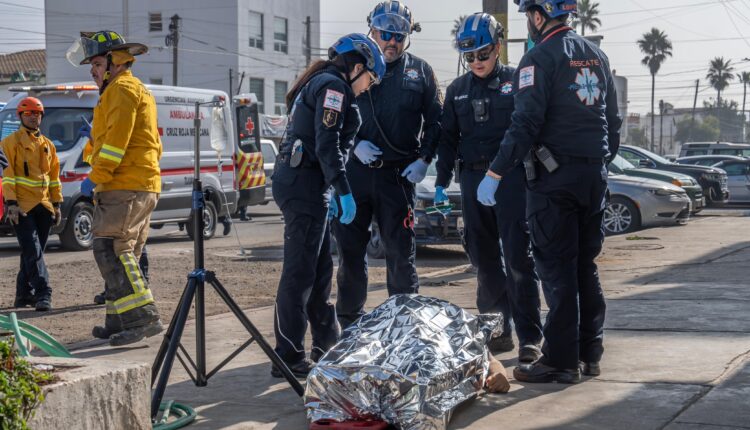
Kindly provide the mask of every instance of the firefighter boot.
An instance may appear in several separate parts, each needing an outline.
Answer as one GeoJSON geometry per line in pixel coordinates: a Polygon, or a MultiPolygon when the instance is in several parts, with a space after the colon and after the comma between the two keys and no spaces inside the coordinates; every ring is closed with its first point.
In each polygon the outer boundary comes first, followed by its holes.
{"type": "Polygon", "coordinates": [[[103,339],[109,339],[113,335],[123,331],[122,324],[118,315],[114,314],[107,314],[105,320],[105,326],[95,326],[92,331],[92,335],[96,338],[103,339]]]}

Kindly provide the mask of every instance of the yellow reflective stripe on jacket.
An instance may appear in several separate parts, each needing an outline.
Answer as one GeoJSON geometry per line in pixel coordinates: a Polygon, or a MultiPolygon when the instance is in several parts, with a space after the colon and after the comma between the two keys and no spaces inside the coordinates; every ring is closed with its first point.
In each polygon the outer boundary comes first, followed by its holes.
{"type": "Polygon", "coordinates": [[[100,157],[114,162],[118,164],[120,163],[125,153],[123,149],[115,147],[110,145],[103,144],[98,155],[100,157]]]}
{"type": "Polygon", "coordinates": [[[146,286],[141,275],[138,265],[133,254],[128,253],[120,255],[119,257],[125,269],[125,271],[134,292],[140,292],[146,290],[146,286]]]}
{"type": "Polygon", "coordinates": [[[114,305],[114,302],[109,300],[105,300],[106,308],[106,314],[117,314],[117,312],[114,305]]]}
{"type": "Polygon", "coordinates": [[[4,177],[3,179],[3,183],[7,185],[16,185],[16,181],[15,177],[4,177]]]}
{"type": "Polygon", "coordinates": [[[15,185],[21,185],[29,187],[45,187],[49,184],[45,181],[33,180],[29,178],[21,176],[17,176],[13,179],[15,179],[15,185]]]}
{"type": "Polygon", "coordinates": [[[52,180],[54,181],[50,181],[49,186],[51,188],[55,187],[59,187],[61,186],[61,182],[58,180],[52,180]]]}
{"type": "Polygon", "coordinates": [[[146,290],[126,296],[113,302],[113,305],[117,314],[122,314],[133,309],[152,303],[154,300],[150,290],[146,288],[146,290]]]}

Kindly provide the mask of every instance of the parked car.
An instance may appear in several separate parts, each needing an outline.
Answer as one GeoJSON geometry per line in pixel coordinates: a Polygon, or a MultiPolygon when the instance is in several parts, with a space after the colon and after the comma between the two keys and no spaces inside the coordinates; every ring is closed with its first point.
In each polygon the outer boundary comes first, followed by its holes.
{"type": "Polygon", "coordinates": [[[272,177],[278,151],[274,142],[268,139],[261,139],[261,150],[263,158],[263,166],[265,173],[265,200],[262,204],[264,205],[273,200],[272,187],[272,177]]]}
{"type": "Polygon", "coordinates": [[[707,205],[724,203],[729,200],[729,194],[727,173],[720,169],[712,167],[673,163],[656,154],[639,147],[628,145],[621,145],[618,154],[636,166],[686,174],[696,179],[703,189],[703,194],[707,201],[707,205]]]}
{"type": "Polygon", "coordinates": [[[686,223],[690,215],[690,199],[684,189],[662,181],[610,173],[609,178],[610,199],[605,210],[603,224],[607,235],[630,233],[641,228],[663,225],[673,225],[686,223]]]}
{"type": "Polygon", "coordinates": [[[689,142],[687,143],[683,143],[679,154],[680,157],[703,155],[721,155],[750,156],[750,144],[721,142],[689,142]]]}
{"type": "Polygon", "coordinates": [[[617,174],[624,174],[630,176],[642,177],[667,182],[684,189],[687,193],[691,200],[691,213],[695,214],[701,211],[705,205],[705,199],[702,192],[702,188],[698,182],[690,176],[679,173],[645,168],[637,168],[631,163],[617,154],[608,167],[610,173],[617,174]]]}
{"type": "Polygon", "coordinates": [[[721,161],[713,166],[726,171],[728,178],[728,185],[730,193],[729,203],[745,203],[750,202],[750,159],[743,159],[739,160],[729,160],[721,161]]]}
{"type": "MultiPolygon", "coordinates": [[[[429,167],[425,179],[420,183],[416,185],[416,199],[414,211],[414,227],[417,245],[448,245],[463,244],[463,221],[461,209],[461,196],[460,187],[454,180],[445,191],[454,207],[448,215],[444,216],[440,214],[427,214],[425,209],[433,205],[437,171],[433,162],[429,167]]],[[[385,258],[385,247],[381,238],[377,222],[374,218],[371,225],[371,236],[367,249],[368,257],[378,259],[385,258]]]]}
{"type": "Polygon", "coordinates": [[[685,164],[707,166],[712,166],[719,162],[726,160],[742,160],[747,159],[744,157],[729,155],[699,155],[695,156],[680,157],[675,161],[680,164],[685,164]]]}

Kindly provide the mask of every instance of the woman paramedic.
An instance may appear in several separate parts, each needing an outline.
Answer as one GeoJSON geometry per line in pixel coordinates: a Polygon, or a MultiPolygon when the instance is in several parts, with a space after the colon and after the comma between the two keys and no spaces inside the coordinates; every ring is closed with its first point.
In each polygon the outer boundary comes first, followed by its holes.
{"type": "MultiPolygon", "coordinates": [[[[276,351],[295,376],[306,377],[313,365],[338,339],[340,332],[334,306],[329,303],[333,266],[330,250],[329,218],[338,217],[341,223],[348,224],[354,219],[356,207],[345,173],[345,156],[361,123],[355,97],[380,82],[386,69],[382,51],[373,40],[362,34],[350,34],[339,39],[328,51],[329,60],[315,62],[305,70],[286,97],[289,120],[276,163],[273,178],[273,195],[284,216],[284,262],[276,300],[274,325],[276,341],[276,351]],[[311,325],[312,343],[310,359],[306,357],[304,342],[308,319],[311,325]]],[[[271,372],[274,377],[282,377],[281,371],[274,367],[271,372]]]]}

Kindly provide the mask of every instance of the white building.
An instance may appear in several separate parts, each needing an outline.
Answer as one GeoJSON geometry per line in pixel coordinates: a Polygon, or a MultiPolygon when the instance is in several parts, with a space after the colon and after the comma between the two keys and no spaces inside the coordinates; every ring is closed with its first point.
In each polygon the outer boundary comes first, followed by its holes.
{"type": "Polygon", "coordinates": [[[613,73],[613,78],[617,93],[617,101],[619,112],[624,121],[620,132],[621,138],[621,142],[625,142],[628,136],[628,128],[625,122],[628,117],[628,81],[625,77],[617,75],[615,70],[613,73]]]}
{"type": "Polygon", "coordinates": [[[124,0],[116,1],[70,0],[62,1],[45,0],[47,75],[47,83],[90,80],[89,69],[86,65],[75,69],[65,58],[65,52],[81,31],[113,30],[123,35],[127,41],[142,42],[150,47],[149,53],[137,58],[133,73],[146,83],[173,85],[173,49],[168,42],[171,17],[179,15],[179,33],[177,71],[177,85],[230,91],[230,70],[232,70],[232,93],[254,92],[262,104],[261,111],[270,114],[285,114],[284,97],[299,73],[306,65],[306,50],[308,36],[313,53],[317,52],[320,28],[320,0],[202,0],[124,0]],[[309,15],[311,23],[308,29],[305,23],[309,15]]]}

